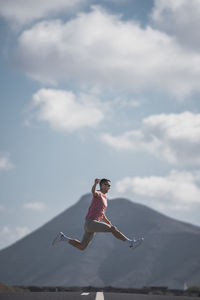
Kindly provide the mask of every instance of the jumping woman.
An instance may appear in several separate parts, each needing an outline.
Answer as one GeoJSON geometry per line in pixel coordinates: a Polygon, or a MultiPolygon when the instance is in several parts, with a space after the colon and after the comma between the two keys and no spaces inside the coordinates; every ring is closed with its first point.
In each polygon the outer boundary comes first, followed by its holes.
{"type": "Polygon", "coordinates": [[[114,226],[111,223],[106,217],[105,213],[107,206],[107,199],[106,195],[111,187],[111,181],[107,179],[103,178],[104,179],[95,179],[95,181],[91,191],[93,195],[92,201],[88,210],[85,220],[85,224],[84,228],[85,232],[83,236],[82,241],[68,237],[63,233],[61,232],[57,235],[52,244],[54,245],[59,242],[63,241],[67,241],[71,245],[75,247],[80,250],[85,250],[90,242],[93,238],[96,232],[108,232],[112,233],[114,237],[124,242],[126,242],[131,249],[134,249],[140,245],[144,239],[143,237],[136,239],[129,239],[114,226]],[[100,187],[100,190],[96,190],[98,183],[100,187]]]}

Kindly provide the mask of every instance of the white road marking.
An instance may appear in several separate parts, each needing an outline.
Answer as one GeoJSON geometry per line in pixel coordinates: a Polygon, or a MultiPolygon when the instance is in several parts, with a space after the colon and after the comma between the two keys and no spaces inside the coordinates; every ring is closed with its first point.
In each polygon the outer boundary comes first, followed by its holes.
{"type": "Polygon", "coordinates": [[[82,292],[84,293],[80,294],[85,296],[91,294],[89,293],[82,292]]]}
{"type": "Polygon", "coordinates": [[[104,296],[103,292],[98,292],[97,291],[95,300],[104,300],[104,296]]]}

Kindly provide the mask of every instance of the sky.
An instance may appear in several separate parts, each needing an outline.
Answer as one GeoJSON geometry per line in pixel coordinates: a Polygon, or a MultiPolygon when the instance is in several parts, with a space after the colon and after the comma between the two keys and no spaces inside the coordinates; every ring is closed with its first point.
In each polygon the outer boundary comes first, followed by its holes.
{"type": "Polygon", "coordinates": [[[0,0],[0,198],[0,249],[4,248],[36,229],[78,201],[82,195],[90,192],[95,178],[109,178],[113,184],[107,198],[123,197],[147,206],[173,218],[200,226],[200,83],[200,0],[194,0],[95,0],[0,0]]]}

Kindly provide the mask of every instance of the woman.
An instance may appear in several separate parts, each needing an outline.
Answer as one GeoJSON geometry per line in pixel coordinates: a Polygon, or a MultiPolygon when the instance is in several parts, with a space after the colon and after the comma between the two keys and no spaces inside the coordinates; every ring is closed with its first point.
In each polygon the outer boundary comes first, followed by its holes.
{"type": "Polygon", "coordinates": [[[129,247],[133,249],[140,245],[145,238],[134,239],[132,240],[128,238],[117,229],[117,227],[113,226],[106,216],[105,213],[107,206],[107,199],[106,195],[111,187],[111,181],[107,179],[103,178],[104,179],[96,179],[92,188],[92,192],[93,196],[92,201],[86,216],[85,227],[84,226],[85,232],[81,241],[67,237],[66,235],[61,232],[59,233],[52,243],[53,245],[61,241],[67,241],[71,245],[81,250],[85,250],[90,242],[94,236],[96,232],[109,232],[113,234],[116,238],[122,241],[128,243],[129,247]],[[97,184],[101,185],[100,186],[100,190],[96,191],[97,184]]]}

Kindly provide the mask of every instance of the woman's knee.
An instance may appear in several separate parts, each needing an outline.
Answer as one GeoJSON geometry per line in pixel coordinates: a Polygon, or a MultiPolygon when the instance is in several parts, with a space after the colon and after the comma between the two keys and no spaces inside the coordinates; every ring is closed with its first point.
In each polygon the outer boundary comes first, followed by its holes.
{"type": "Polygon", "coordinates": [[[114,234],[114,233],[119,232],[119,231],[116,226],[110,225],[112,226],[108,225],[107,226],[105,229],[105,230],[102,231],[106,232],[110,232],[114,234]]]}
{"type": "Polygon", "coordinates": [[[111,226],[110,230],[111,228],[111,232],[117,232],[118,230],[116,226],[111,226]]]}
{"type": "Polygon", "coordinates": [[[80,248],[81,251],[83,251],[87,248],[88,244],[89,243],[81,243],[80,248]]]}

